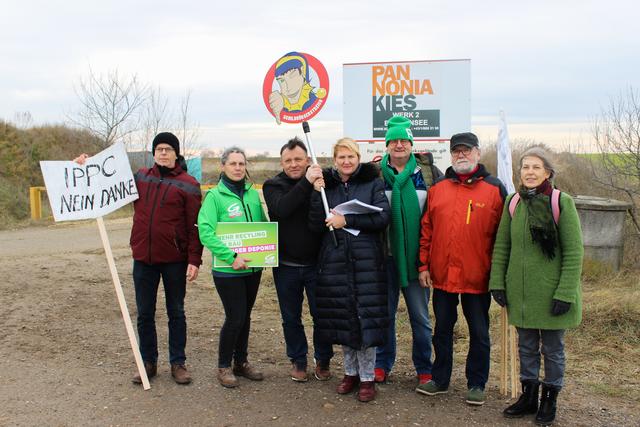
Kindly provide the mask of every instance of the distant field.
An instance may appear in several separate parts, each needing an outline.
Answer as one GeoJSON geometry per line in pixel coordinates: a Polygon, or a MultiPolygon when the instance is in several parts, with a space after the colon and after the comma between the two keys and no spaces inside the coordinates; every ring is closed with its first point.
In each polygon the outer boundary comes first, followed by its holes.
{"type": "MultiPolygon", "coordinates": [[[[606,159],[612,162],[617,165],[622,165],[632,160],[633,158],[632,154],[619,153],[610,153],[604,155],[606,159]]],[[[597,161],[602,161],[603,157],[603,154],[597,153],[582,153],[580,154],[576,154],[576,156],[587,159],[597,161]]]]}
{"type": "MultiPolygon", "coordinates": [[[[262,158],[258,159],[249,159],[247,169],[251,180],[257,184],[261,184],[267,179],[282,171],[280,164],[279,158],[262,158]]],[[[220,158],[202,158],[202,184],[210,184],[217,183],[221,170],[220,158]]],[[[318,158],[320,165],[327,166],[331,164],[331,159],[327,158],[318,158]]]]}

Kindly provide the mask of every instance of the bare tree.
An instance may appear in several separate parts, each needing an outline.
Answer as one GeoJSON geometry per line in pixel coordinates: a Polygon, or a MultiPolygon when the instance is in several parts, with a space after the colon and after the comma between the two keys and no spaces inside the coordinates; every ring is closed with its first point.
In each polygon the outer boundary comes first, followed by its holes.
{"type": "Polygon", "coordinates": [[[168,98],[162,94],[160,86],[150,90],[148,98],[144,106],[142,124],[143,132],[142,134],[143,142],[142,146],[146,146],[150,152],[153,138],[161,131],[170,127],[168,124],[168,113],[167,109],[168,103],[168,98]]]}
{"type": "Polygon", "coordinates": [[[197,142],[197,139],[199,135],[199,127],[198,123],[192,123],[189,114],[190,110],[191,90],[188,89],[181,101],[178,122],[178,130],[179,138],[182,142],[183,148],[182,152],[186,156],[195,154],[200,151],[201,147],[197,142]]]}
{"type": "Polygon", "coordinates": [[[17,128],[25,130],[33,126],[33,119],[32,114],[28,111],[21,112],[15,112],[14,117],[14,122],[17,128]]]}
{"type": "Polygon", "coordinates": [[[73,123],[86,129],[100,139],[102,149],[107,147],[119,140],[124,140],[131,134],[139,129],[139,110],[147,100],[149,90],[147,85],[143,84],[138,80],[137,75],[122,77],[116,69],[103,74],[97,74],[90,68],[88,74],[85,78],[81,78],[75,88],[76,94],[80,102],[80,109],[71,119],[73,123]]]}
{"type": "MultiPolygon", "coordinates": [[[[25,161],[29,164],[32,162],[35,143],[34,139],[28,136],[28,132],[17,132],[17,142],[25,161]]],[[[33,118],[30,112],[25,111],[23,112],[16,112],[14,115],[14,121],[16,128],[26,131],[33,126],[33,118]]]]}
{"type": "Polygon", "coordinates": [[[625,194],[632,205],[631,215],[637,230],[640,231],[640,227],[637,220],[637,209],[640,196],[640,93],[632,87],[628,87],[616,98],[612,98],[609,104],[593,122],[593,134],[598,154],[592,163],[592,168],[594,179],[601,184],[625,194]]]}

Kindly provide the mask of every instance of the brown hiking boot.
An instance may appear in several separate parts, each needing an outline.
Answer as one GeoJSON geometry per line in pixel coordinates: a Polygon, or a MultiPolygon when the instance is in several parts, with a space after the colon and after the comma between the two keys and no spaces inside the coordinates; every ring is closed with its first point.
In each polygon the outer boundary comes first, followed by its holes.
{"type": "Polygon", "coordinates": [[[293,381],[300,382],[304,382],[308,381],[308,378],[306,370],[306,366],[293,362],[290,374],[293,381]]]}
{"type": "Polygon", "coordinates": [[[359,393],[358,391],[357,397],[360,402],[368,402],[374,400],[376,395],[375,382],[373,381],[364,381],[360,383],[359,393]]]}
{"type": "Polygon", "coordinates": [[[331,373],[329,365],[329,363],[317,363],[315,367],[314,375],[317,380],[322,381],[326,381],[330,379],[331,377],[331,373]]]}
{"type": "Polygon", "coordinates": [[[240,365],[235,365],[233,369],[233,373],[238,376],[242,376],[248,379],[255,381],[261,381],[264,377],[263,373],[259,371],[248,362],[245,362],[240,365]]]}
{"type": "Polygon", "coordinates": [[[171,374],[174,379],[176,383],[185,385],[191,383],[192,379],[189,373],[184,364],[171,364],[171,374]]]}
{"type": "MultiPolygon", "coordinates": [[[[150,379],[155,376],[157,375],[157,364],[150,362],[144,361],[144,366],[148,379],[150,379]]],[[[136,372],[136,373],[132,379],[133,384],[142,384],[142,379],[139,372],[136,372]]]]}
{"type": "Polygon", "coordinates": [[[233,388],[238,386],[239,384],[237,377],[234,374],[232,368],[228,367],[229,368],[218,368],[218,380],[221,385],[228,388],[233,388]]]}
{"type": "Polygon", "coordinates": [[[359,382],[359,376],[353,376],[345,375],[342,380],[338,385],[336,390],[338,394],[347,394],[351,392],[359,382]]]}

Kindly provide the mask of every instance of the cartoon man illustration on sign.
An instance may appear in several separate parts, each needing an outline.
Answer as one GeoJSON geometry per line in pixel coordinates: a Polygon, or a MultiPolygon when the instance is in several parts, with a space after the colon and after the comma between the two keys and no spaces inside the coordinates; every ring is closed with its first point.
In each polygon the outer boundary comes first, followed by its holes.
{"type": "Polygon", "coordinates": [[[277,83],[280,90],[274,90],[267,86],[268,74],[264,90],[272,90],[268,95],[267,106],[279,125],[281,121],[290,122],[297,122],[311,117],[318,111],[324,102],[324,98],[327,96],[328,82],[324,68],[314,57],[313,61],[320,65],[319,69],[310,65],[312,56],[297,52],[289,52],[273,64],[275,68],[273,78],[277,83]],[[310,84],[310,70],[315,71],[319,78],[321,87],[317,89],[310,84]],[[293,115],[286,118],[280,118],[283,112],[293,115]]]}

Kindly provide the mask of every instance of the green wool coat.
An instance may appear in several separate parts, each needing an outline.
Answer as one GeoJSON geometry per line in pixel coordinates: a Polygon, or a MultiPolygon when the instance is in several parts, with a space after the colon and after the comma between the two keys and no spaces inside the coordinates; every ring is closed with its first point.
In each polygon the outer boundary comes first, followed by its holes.
{"type": "Polygon", "coordinates": [[[493,290],[506,290],[509,323],[517,327],[536,329],[564,329],[579,326],[582,316],[581,279],[582,262],[584,253],[580,223],[573,199],[565,193],[561,193],[560,202],[560,216],[558,226],[559,245],[555,257],[551,260],[544,256],[539,246],[532,241],[529,224],[526,202],[522,198],[517,205],[512,219],[508,207],[511,196],[506,200],[494,247],[489,288],[493,290]],[[552,298],[571,303],[571,308],[566,314],[555,316],[551,315],[552,298]]]}

